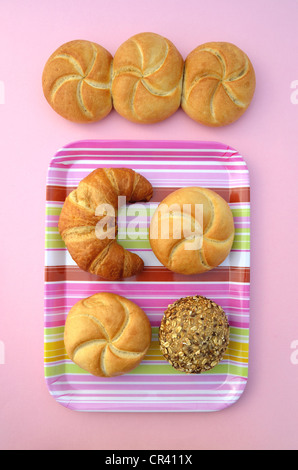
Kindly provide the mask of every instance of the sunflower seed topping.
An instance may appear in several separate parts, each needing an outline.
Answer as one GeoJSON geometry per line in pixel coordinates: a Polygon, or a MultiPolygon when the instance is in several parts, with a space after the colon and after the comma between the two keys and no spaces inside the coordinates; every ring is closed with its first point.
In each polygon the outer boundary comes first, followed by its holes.
{"type": "Polygon", "coordinates": [[[166,360],[176,369],[186,373],[194,373],[198,374],[213,368],[222,360],[226,352],[229,342],[230,332],[228,319],[223,309],[211,300],[201,296],[190,296],[178,300],[169,306],[165,312],[159,330],[159,335],[160,349],[166,360]]]}

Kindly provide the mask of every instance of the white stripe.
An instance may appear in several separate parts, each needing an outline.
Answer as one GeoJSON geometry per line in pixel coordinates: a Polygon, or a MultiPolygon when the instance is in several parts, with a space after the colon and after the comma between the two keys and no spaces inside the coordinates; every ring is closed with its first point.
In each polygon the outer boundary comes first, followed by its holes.
{"type": "MultiPolygon", "coordinates": [[[[238,391],[233,391],[230,396],[227,394],[222,397],[214,397],[206,395],[201,397],[199,401],[196,399],[190,401],[189,397],[185,397],[185,400],[170,396],[166,397],[150,397],[150,400],[146,397],[127,397],[123,400],[119,399],[119,397],[112,397],[108,399],[104,396],[102,400],[96,397],[92,398],[91,397],[87,398],[83,396],[82,397],[78,396],[74,399],[72,394],[66,395],[58,396],[57,400],[62,403],[64,402],[67,403],[71,402],[72,404],[77,403],[91,403],[110,404],[114,402],[118,404],[132,403],[132,402],[136,403],[168,402],[180,404],[187,403],[195,403],[199,406],[200,404],[230,402],[234,402],[236,397],[240,396],[244,390],[240,390],[238,391]]],[[[53,395],[53,392],[50,393],[53,395]]]]}
{"type": "MultiPolygon", "coordinates": [[[[148,385],[171,385],[169,386],[176,385],[190,385],[195,386],[204,384],[205,385],[222,385],[222,381],[205,381],[201,380],[205,376],[201,375],[200,378],[200,381],[194,379],[194,382],[182,381],[184,380],[178,381],[153,381],[155,382],[145,381],[127,381],[115,382],[110,380],[106,381],[74,381],[65,381],[59,380],[55,381],[55,385],[69,385],[70,383],[73,385],[85,385],[83,384],[89,385],[91,384],[103,386],[116,385],[141,385],[139,384],[148,385]]],[[[242,380],[226,380],[224,385],[228,384],[235,385],[235,384],[240,385],[246,384],[246,380],[244,379],[242,380]]]]}
{"type": "MultiPolygon", "coordinates": [[[[53,251],[50,248],[45,251],[45,258],[46,266],[78,266],[75,262],[71,257],[69,253],[66,249],[57,250],[53,251]]],[[[219,266],[231,267],[229,266],[238,267],[250,267],[250,252],[245,252],[231,252],[224,262],[219,266]]],[[[151,251],[140,251],[134,250],[133,252],[139,255],[143,260],[146,266],[161,267],[162,265],[151,251]]]]}
{"type": "MultiPolygon", "coordinates": [[[[140,394],[149,395],[188,395],[207,395],[205,396],[214,395],[225,395],[229,394],[229,390],[169,390],[132,390],[123,390],[108,390],[109,395],[136,395],[140,394]]],[[[92,390],[86,389],[74,390],[70,389],[68,390],[63,390],[63,394],[70,394],[71,396],[84,394],[87,395],[98,395],[107,394],[107,390],[92,390]]],[[[124,399],[129,400],[136,400],[143,399],[143,397],[136,397],[138,398],[132,396],[131,398],[127,397],[124,399]]],[[[61,391],[53,391],[52,394],[54,396],[61,395],[61,391]]],[[[166,397],[159,397],[162,399],[166,399],[166,397]]],[[[153,398],[155,397],[150,397],[150,401],[153,398]]],[[[239,390],[239,394],[243,390],[239,390]]],[[[175,399],[175,397],[171,397],[169,398],[175,399]]],[[[233,389],[233,395],[235,393],[233,389]]],[[[111,399],[115,399],[113,396],[111,399]]],[[[102,384],[98,384],[99,386],[102,384]]]]}
{"type": "MultiPolygon", "coordinates": [[[[188,187],[192,185],[194,186],[198,186],[198,183],[203,187],[228,189],[249,188],[248,180],[238,179],[240,180],[233,179],[233,183],[228,185],[226,180],[216,180],[216,187],[213,180],[211,181],[203,179],[205,180],[199,182],[198,180],[190,181],[186,181],[188,187]]],[[[80,180],[75,179],[75,180],[68,179],[67,183],[65,183],[65,178],[52,177],[53,183],[48,180],[47,186],[55,186],[60,185],[66,188],[71,188],[77,186],[80,180]]],[[[158,184],[159,188],[170,188],[176,185],[180,188],[183,183],[182,179],[178,181],[170,180],[172,181],[167,185],[164,181],[156,182],[155,185],[158,184]]]]}
{"type": "MultiPolygon", "coordinates": [[[[174,162],[176,161],[171,162],[165,161],[166,162],[160,161],[154,161],[154,166],[162,165],[167,166],[192,166],[190,165],[199,166],[206,165],[206,166],[210,165],[217,166],[237,166],[237,165],[246,167],[246,163],[244,161],[234,162],[226,162],[214,161],[210,162],[203,159],[202,160],[192,161],[188,161],[182,162],[184,161],[174,162]]],[[[59,163],[65,165],[80,164],[88,164],[95,165],[96,160],[92,160],[84,159],[83,161],[77,160],[72,160],[62,161],[59,163]]],[[[134,166],[137,164],[144,165],[152,166],[152,162],[148,161],[139,161],[137,160],[133,162],[134,166]]],[[[111,159],[107,160],[97,160],[100,165],[108,164],[109,166],[111,163],[111,159]]],[[[117,164],[131,164],[131,162],[124,160],[117,160],[117,164]]],[[[86,170],[83,167],[82,171],[86,170]]]]}
{"type": "MultiPolygon", "coordinates": [[[[74,148],[64,147],[59,149],[58,153],[61,152],[65,152],[70,153],[68,152],[83,151],[114,151],[118,152],[118,151],[122,152],[126,151],[139,152],[158,152],[156,151],[163,152],[182,152],[180,153],[187,152],[191,152],[204,153],[202,152],[210,153],[212,152],[237,154],[237,156],[240,156],[236,150],[230,149],[225,149],[224,147],[219,149],[191,148],[190,149],[184,148],[149,148],[141,147],[143,148],[117,147],[119,148],[107,147],[102,148],[100,147],[76,147],[74,148]]],[[[60,157],[56,153],[56,157],[60,157]]],[[[181,158],[181,155],[176,157],[181,158]]],[[[215,157],[218,158],[218,156],[215,157]]]]}
{"type": "MultiPolygon", "coordinates": [[[[54,167],[49,169],[53,171],[64,172],[82,172],[82,173],[86,172],[90,172],[91,170],[89,169],[71,168],[71,170],[68,168],[58,168],[54,167]]],[[[244,170],[230,170],[224,169],[226,170],[208,170],[208,173],[225,173],[223,174],[232,173],[248,173],[248,170],[242,169],[244,170]]],[[[171,169],[170,172],[173,173],[206,173],[206,169],[199,170],[195,169],[188,170],[178,169],[171,169]]],[[[135,171],[141,173],[160,173],[163,171],[159,169],[149,168],[151,169],[142,169],[134,168],[135,171]]],[[[165,170],[164,173],[165,173],[169,170],[165,170]]]]}
{"type": "MultiPolygon", "coordinates": [[[[150,202],[150,201],[145,204],[149,206],[143,209],[147,214],[146,216],[144,213],[143,217],[145,216],[149,217],[151,213],[153,213],[159,204],[159,202],[150,202]]],[[[242,202],[244,203],[235,203],[231,202],[229,204],[232,209],[250,209],[250,203],[242,202]]],[[[47,201],[46,206],[46,208],[56,208],[60,209],[63,205],[63,201],[58,202],[54,201],[47,201]]],[[[120,208],[119,213],[119,217],[122,213],[126,213],[126,212],[131,205],[130,204],[126,204],[120,208]]],[[[48,227],[53,231],[54,227],[48,227]]],[[[244,232],[236,232],[239,233],[246,233],[244,232]]],[[[47,233],[51,233],[48,230],[47,233]]]]}

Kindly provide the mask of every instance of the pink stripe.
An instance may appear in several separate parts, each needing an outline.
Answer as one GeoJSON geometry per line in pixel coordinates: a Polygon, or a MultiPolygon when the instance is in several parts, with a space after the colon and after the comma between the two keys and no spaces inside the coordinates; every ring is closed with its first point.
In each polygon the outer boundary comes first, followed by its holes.
{"type": "MultiPolygon", "coordinates": [[[[184,179],[188,179],[194,176],[193,170],[199,170],[203,172],[194,173],[197,178],[212,179],[217,180],[219,177],[221,180],[226,179],[228,182],[230,177],[246,180],[248,179],[248,175],[243,171],[243,167],[240,166],[227,168],[223,166],[209,166],[195,167],[183,167],[189,171],[187,172],[179,173],[179,167],[162,166],[157,169],[166,171],[176,169],[178,173],[173,173],[170,181],[172,182],[178,176],[184,179]],[[203,170],[214,170],[214,172],[204,174],[203,170]],[[233,171],[237,171],[242,173],[231,174],[233,171]]],[[[83,171],[78,171],[72,172],[73,168],[68,168],[62,165],[61,166],[64,170],[68,169],[68,176],[67,181],[72,180],[76,180],[80,181],[94,169],[93,165],[80,166],[78,169],[83,171]],[[68,178],[70,173],[73,178],[68,178]]],[[[143,165],[139,165],[133,169],[138,172],[139,172],[146,176],[154,186],[154,183],[159,180],[161,176],[159,172],[139,171],[140,170],[148,170],[149,167],[143,165]]],[[[50,169],[48,178],[56,178],[59,180],[64,180],[63,174],[64,172],[58,171],[54,168],[50,169]]],[[[116,168],[120,165],[110,163],[109,168],[116,168]]],[[[121,168],[130,168],[130,164],[123,164],[121,168]]],[[[162,178],[164,179],[165,175],[163,174],[162,178]]]]}
{"type": "Polygon", "coordinates": [[[114,386],[131,386],[124,383],[131,383],[133,388],[134,387],[142,386],[143,382],[156,382],[158,386],[163,386],[157,382],[165,382],[164,387],[178,386],[176,382],[182,381],[187,386],[203,387],[201,388],[209,387],[209,389],[227,389],[236,381],[241,383],[241,386],[246,387],[247,379],[240,377],[230,378],[226,375],[226,380],[223,381],[221,375],[213,374],[201,374],[198,381],[198,375],[189,375],[187,374],[182,377],[180,375],[172,374],[147,375],[129,374],[125,376],[120,376],[107,379],[105,378],[95,377],[88,374],[74,375],[76,374],[64,374],[58,379],[60,380],[48,378],[47,381],[51,383],[53,387],[59,387],[63,385],[59,382],[78,382],[78,385],[82,387],[90,386],[91,383],[94,382],[103,386],[111,386],[110,383],[118,383],[114,386]],[[83,384],[87,382],[87,385],[83,384]]]}
{"type": "MultiPolygon", "coordinates": [[[[226,402],[221,398],[218,402],[198,401],[198,400],[193,403],[189,403],[189,401],[185,401],[181,403],[177,401],[173,403],[161,402],[162,403],[157,402],[153,403],[149,402],[120,403],[107,401],[100,403],[93,403],[75,402],[75,398],[69,396],[69,398],[64,396],[64,401],[62,401],[56,397],[56,400],[64,406],[77,411],[92,412],[103,412],[107,411],[116,412],[188,412],[214,412],[222,410],[233,403],[232,396],[230,402],[226,402]]],[[[235,397],[234,401],[236,401],[238,397],[235,397]]]]}
{"type": "MultiPolygon", "coordinates": [[[[155,308],[153,309],[159,309],[161,313],[167,309],[168,305],[174,302],[178,298],[174,295],[165,299],[155,299],[150,297],[143,299],[138,299],[127,294],[126,293],[126,297],[131,300],[137,304],[144,310],[155,308]]],[[[228,309],[230,307],[238,308],[240,311],[244,308],[249,308],[249,300],[235,298],[235,299],[228,298],[226,299],[215,296],[213,296],[214,300],[224,309],[228,309]]],[[[45,305],[47,308],[52,307],[58,308],[62,305],[70,309],[74,304],[80,300],[82,296],[75,296],[72,298],[68,298],[66,299],[62,297],[61,298],[53,299],[49,298],[45,300],[46,304],[45,305]]],[[[109,292],[117,292],[121,294],[118,289],[109,289],[109,292]]],[[[204,295],[204,291],[200,291],[200,295],[204,295]]],[[[98,291],[101,291],[100,287],[98,291]]],[[[229,294],[227,291],[227,297],[229,294]]],[[[157,313],[157,310],[154,311],[157,313]]],[[[86,296],[88,295],[86,292],[86,296]]]]}
{"type": "MultiPolygon", "coordinates": [[[[206,170],[204,171],[213,170],[221,170],[236,171],[236,170],[244,172],[246,168],[241,165],[231,165],[227,164],[215,165],[200,164],[194,165],[188,165],[186,166],[182,164],[180,165],[167,164],[165,165],[159,165],[156,167],[162,171],[171,170],[187,169],[188,171],[195,170],[206,170]]],[[[88,172],[94,171],[94,164],[71,163],[69,170],[70,171],[74,169],[77,170],[88,170],[88,172]]],[[[142,164],[138,163],[136,167],[136,171],[141,170],[147,170],[153,167],[149,164],[142,164]]],[[[61,163],[62,164],[57,163],[51,167],[54,171],[55,168],[66,168],[65,164],[61,163]]],[[[120,163],[109,163],[109,168],[118,168],[120,163]]],[[[126,164],[121,163],[121,166],[129,168],[132,165],[125,163],[126,164]]]]}
{"type": "MultiPolygon", "coordinates": [[[[173,389],[176,391],[182,391],[186,392],[185,395],[191,396],[198,395],[197,391],[210,391],[210,390],[219,392],[225,390],[229,390],[232,385],[228,384],[220,387],[215,383],[213,387],[208,383],[200,383],[197,379],[191,383],[186,384],[168,383],[167,385],[159,384],[154,376],[154,384],[147,383],[145,388],[143,382],[130,384],[118,382],[117,384],[111,385],[109,380],[104,379],[95,383],[86,384],[80,384],[81,388],[95,391],[99,389],[99,385],[101,390],[106,392],[106,394],[100,394],[100,396],[107,396],[109,391],[119,391],[124,390],[139,391],[139,394],[134,394],[134,396],[142,396],[146,395],[147,391],[156,391],[158,396],[158,391],[167,391],[169,396],[173,396],[173,389]]],[[[61,391],[61,392],[69,390],[70,386],[68,383],[64,384],[60,384],[52,383],[52,391],[61,391]]],[[[212,395],[215,396],[220,396],[220,393],[212,395]]],[[[242,388],[246,387],[244,382],[242,388]]],[[[167,394],[163,394],[162,396],[167,396],[167,394]]],[[[179,396],[183,396],[183,394],[179,394],[179,396]]],[[[92,396],[96,396],[96,392],[95,394],[92,396]]]]}
{"type": "Polygon", "coordinates": [[[235,149],[219,142],[201,141],[182,141],[164,140],[160,141],[142,140],[141,141],[135,140],[82,140],[67,144],[63,149],[88,148],[117,148],[121,149],[128,148],[140,148],[144,149],[159,148],[170,149],[174,148],[191,149],[218,149],[223,151],[228,150],[233,150],[237,153],[235,149]]]}
{"type": "MultiPolygon", "coordinates": [[[[60,152],[50,164],[50,167],[54,167],[58,166],[60,162],[75,162],[70,165],[77,165],[76,161],[80,165],[83,159],[87,159],[91,161],[97,162],[100,160],[109,160],[109,157],[113,157],[113,160],[125,160],[131,162],[140,161],[145,154],[141,156],[137,154],[132,157],[131,152],[124,152],[115,154],[113,151],[103,153],[99,156],[97,151],[90,152],[86,151],[77,151],[70,154],[67,152],[60,152]]],[[[179,163],[178,157],[182,157],[189,162],[196,162],[196,167],[198,164],[198,158],[201,158],[205,162],[213,162],[217,161],[228,164],[231,162],[243,162],[243,158],[238,155],[229,156],[223,156],[217,153],[212,152],[208,152],[208,154],[202,152],[194,153],[181,153],[173,152],[165,154],[161,152],[155,153],[149,152],[146,156],[150,157],[150,162],[159,162],[163,161],[166,165],[173,157],[177,158],[177,163],[179,163]]],[[[245,165],[241,165],[241,169],[246,169],[245,165]]]]}

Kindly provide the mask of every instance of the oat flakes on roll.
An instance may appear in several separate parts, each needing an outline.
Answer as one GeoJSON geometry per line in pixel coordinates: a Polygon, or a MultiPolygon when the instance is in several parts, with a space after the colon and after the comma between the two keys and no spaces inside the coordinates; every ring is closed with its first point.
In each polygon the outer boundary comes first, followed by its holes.
{"type": "Polygon", "coordinates": [[[229,343],[230,333],[228,319],[223,309],[213,301],[199,295],[182,298],[168,306],[161,323],[159,330],[159,340],[161,352],[167,361],[176,369],[185,373],[199,374],[212,369],[223,359],[229,343]]]}
{"type": "Polygon", "coordinates": [[[111,84],[112,62],[112,55],[104,48],[96,43],[84,40],[75,40],[64,44],[57,49],[49,58],[43,70],[42,83],[44,95],[51,107],[61,116],[71,121],[81,123],[99,121],[108,115],[112,109],[111,84]]]}
{"type": "Polygon", "coordinates": [[[133,122],[147,124],[155,123],[163,120],[175,113],[180,106],[181,101],[184,61],[180,53],[171,41],[155,33],[146,32],[135,35],[123,43],[115,53],[113,64],[113,70],[112,91],[114,108],[121,116],[133,122]]]}
{"type": "Polygon", "coordinates": [[[207,126],[223,126],[232,123],[241,117],[250,104],[254,94],[256,82],[254,69],[250,60],[246,54],[239,48],[233,44],[226,42],[210,42],[199,46],[188,55],[185,62],[185,69],[182,98],[182,109],[194,120],[207,126]]]}

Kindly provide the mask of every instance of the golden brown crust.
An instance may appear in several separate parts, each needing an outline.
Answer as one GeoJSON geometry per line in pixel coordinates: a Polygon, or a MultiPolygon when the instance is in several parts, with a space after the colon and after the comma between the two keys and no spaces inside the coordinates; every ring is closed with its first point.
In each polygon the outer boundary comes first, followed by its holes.
{"type": "Polygon", "coordinates": [[[60,115],[69,120],[76,122],[92,122],[100,120],[109,114],[112,109],[111,87],[112,57],[110,53],[103,47],[95,43],[84,40],[74,40],[60,46],[49,58],[44,68],[42,79],[42,84],[45,97],[53,109],[60,115]]]}
{"type": "Polygon", "coordinates": [[[181,100],[184,60],[172,42],[156,33],[140,33],[127,40],[118,49],[114,57],[113,68],[112,93],[114,107],[119,114],[128,120],[139,123],[153,123],[161,121],[175,113],[180,106],[181,100]]]}
{"type": "Polygon", "coordinates": [[[189,188],[185,187],[175,191],[167,196],[159,205],[152,218],[150,226],[150,242],[152,250],[161,263],[173,272],[189,275],[209,271],[223,262],[229,254],[233,243],[235,230],[232,212],[226,201],[214,191],[206,188],[193,187],[189,188]],[[163,232],[164,223],[169,226],[169,233],[163,232]],[[196,213],[196,206],[203,208],[203,214],[200,210],[196,213]],[[201,224],[201,214],[202,216],[203,228],[201,224]],[[178,226],[179,234],[175,231],[178,226]]]}
{"type": "Polygon", "coordinates": [[[153,190],[151,184],[141,175],[130,169],[100,169],[95,170],[82,180],[76,189],[69,194],[64,203],[59,219],[58,225],[59,231],[71,256],[80,268],[91,273],[109,280],[115,280],[133,276],[142,271],[144,266],[143,260],[137,255],[126,250],[118,244],[115,238],[117,231],[116,217],[118,208],[118,196],[124,196],[127,202],[148,201],[152,196],[153,190]],[[113,214],[107,215],[96,215],[98,206],[109,204],[113,210],[113,214]],[[99,236],[97,224],[101,221],[104,225],[103,230],[107,231],[104,237],[99,236]]]}
{"type": "Polygon", "coordinates": [[[66,320],[64,336],[64,341],[67,354],[71,360],[85,370],[95,376],[110,377],[124,374],[135,368],[143,359],[151,343],[151,326],[148,318],[142,309],[133,302],[119,295],[110,293],[99,293],[78,302],[71,309],[66,320]]]}
{"type": "Polygon", "coordinates": [[[209,370],[215,367],[223,358],[229,343],[230,334],[228,318],[222,308],[213,301],[202,296],[189,296],[178,300],[168,307],[161,322],[159,330],[159,339],[161,351],[165,358],[174,368],[186,373],[194,373],[198,374],[209,370]]]}
{"type": "Polygon", "coordinates": [[[236,46],[230,43],[224,42],[210,42],[199,46],[188,55],[185,62],[185,68],[182,98],[182,108],[193,120],[209,126],[222,126],[236,121],[247,109],[253,97],[256,83],[254,70],[250,60],[244,52],[236,46]]]}

